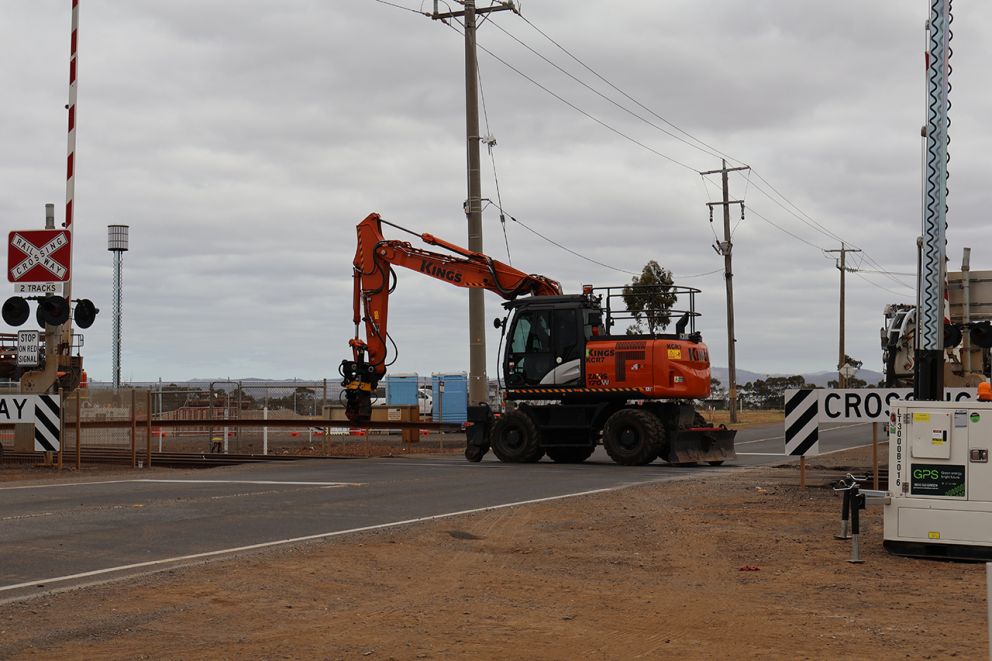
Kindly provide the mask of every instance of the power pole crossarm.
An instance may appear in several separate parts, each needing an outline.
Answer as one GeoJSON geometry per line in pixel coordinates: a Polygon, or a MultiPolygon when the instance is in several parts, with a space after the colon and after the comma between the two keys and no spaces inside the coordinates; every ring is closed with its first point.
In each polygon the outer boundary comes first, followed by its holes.
{"type": "Polygon", "coordinates": [[[474,7],[474,0],[469,2],[465,2],[466,10],[454,12],[447,12],[439,13],[436,0],[434,4],[434,12],[430,15],[433,20],[441,20],[466,16],[470,2],[473,5],[473,10],[475,15],[485,14],[502,11],[512,11],[519,14],[519,10],[513,2],[509,2],[482,8],[474,7]]]}

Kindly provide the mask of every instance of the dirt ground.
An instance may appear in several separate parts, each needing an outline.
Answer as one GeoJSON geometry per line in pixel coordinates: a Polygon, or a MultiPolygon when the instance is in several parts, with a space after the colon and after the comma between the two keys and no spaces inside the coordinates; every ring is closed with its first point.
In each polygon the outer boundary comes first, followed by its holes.
{"type": "MultiPolygon", "coordinates": [[[[0,607],[0,658],[124,658],[617,659],[819,659],[835,657],[898,659],[985,658],[986,646],[985,566],[892,557],[881,548],[881,512],[878,506],[865,512],[863,565],[849,565],[850,543],[834,540],[841,501],[816,477],[800,492],[796,467],[748,469],[491,512],[325,541],[165,572],[0,607]]],[[[869,452],[860,450],[816,459],[811,466],[869,465],[869,452]]]]}

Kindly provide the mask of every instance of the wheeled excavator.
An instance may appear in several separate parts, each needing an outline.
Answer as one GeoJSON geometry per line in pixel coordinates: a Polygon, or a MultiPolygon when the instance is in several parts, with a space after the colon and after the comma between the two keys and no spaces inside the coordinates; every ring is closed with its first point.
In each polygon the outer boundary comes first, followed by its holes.
{"type": "Polygon", "coordinates": [[[469,403],[465,457],[479,462],[490,449],[503,462],[536,462],[546,455],[557,463],[585,462],[600,443],[616,464],[645,465],[659,458],[675,464],[707,462],[716,466],[734,457],[734,431],[708,424],[691,403],[710,395],[710,367],[708,350],[695,326],[695,288],[670,286],[666,292],[690,301],[687,310],[669,310],[671,318],[679,317],[674,333],[610,334],[614,324],[632,317],[623,304],[623,287],[583,287],[582,293],[565,295],[557,281],[542,275],[528,274],[479,252],[471,251],[426,233],[416,233],[371,214],[357,225],[357,248],[353,264],[355,336],[349,342],[353,357],[340,363],[347,418],[358,425],[371,419],[372,394],[389,366],[388,301],[395,284],[394,266],[402,266],[455,286],[487,289],[505,299],[506,316],[494,322],[502,331],[500,366],[504,385],[504,410],[496,411],[487,403],[469,403]],[[434,252],[382,236],[383,224],[410,233],[429,245],[445,249],[449,254],[434,252]]]}

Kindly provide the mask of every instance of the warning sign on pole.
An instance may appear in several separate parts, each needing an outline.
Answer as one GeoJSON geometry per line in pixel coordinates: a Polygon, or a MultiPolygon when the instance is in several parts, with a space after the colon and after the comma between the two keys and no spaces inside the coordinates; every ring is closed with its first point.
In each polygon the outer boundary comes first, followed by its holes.
{"type": "Polygon", "coordinates": [[[40,332],[37,330],[22,330],[18,331],[17,350],[17,365],[20,367],[34,367],[39,365],[40,359],[40,332]]]}
{"type": "Polygon", "coordinates": [[[69,281],[71,276],[71,233],[67,230],[18,230],[9,233],[8,256],[8,280],[16,285],[20,283],[60,283],[69,281]]]}

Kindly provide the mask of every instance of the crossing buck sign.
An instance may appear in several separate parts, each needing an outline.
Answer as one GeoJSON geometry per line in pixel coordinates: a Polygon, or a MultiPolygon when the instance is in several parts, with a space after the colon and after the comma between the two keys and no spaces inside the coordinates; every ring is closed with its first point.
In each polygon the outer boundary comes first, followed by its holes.
{"type": "Polygon", "coordinates": [[[9,233],[8,258],[8,280],[15,284],[15,292],[44,293],[46,289],[37,285],[68,282],[71,276],[71,232],[67,230],[16,230],[9,233]]]}

